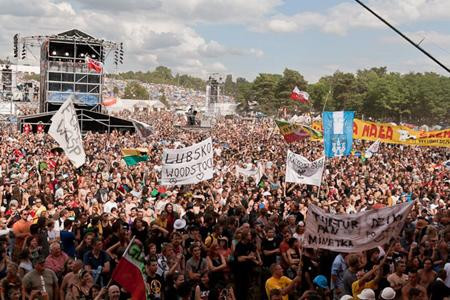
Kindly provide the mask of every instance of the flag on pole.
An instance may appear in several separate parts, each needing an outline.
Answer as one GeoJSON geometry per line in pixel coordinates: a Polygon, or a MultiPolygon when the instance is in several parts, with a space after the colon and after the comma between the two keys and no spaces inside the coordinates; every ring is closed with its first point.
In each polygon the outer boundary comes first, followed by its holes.
{"type": "Polygon", "coordinates": [[[380,141],[381,140],[377,140],[367,149],[364,156],[366,157],[364,158],[368,158],[372,157],[373,154],[378,152],[379,151],[380,141]]]}
{"type": "Polygon", "coordinates": [[[55,140],[64,151],[66,156],[69,158],[76,168],[80,167],[86,162],[86,157],[82,142],[82,138],[79,124],[78,123],[78,118],[73,103],[73,94],[65,101],[51,119],[51,125],[48,132],[55,140]]]}
{"type": "Polygon", "coordinates": [[[140,137],[141,139],[145,139],[151,135],[153,131],[153,130],[151,126],[147,124],[136,120],[132,120],[136,132],[140,137]]]}
{"type": "Polygon", "coordinates": [[[85,62],[88,68],[88,70],[93,70],[98,73],[101,73],[103,70],[103,64],[99,61],[93,59],[87,56],[85,58],[85,62]]]}
{"type": "Polygon", "coordinates": [[[346,156],[350,155],[352,149],[353,137],[353,127],[354,111],[337,111],[335,112],[323,112],[322,115],[323,124],[324,146],[326,157],[346,156]]]}
{"type": "Polygon", "coordinates": [[[122,151],[123,159],[127,165],[128,166],[132,166],[137,164],[140,162],[144,161],[148,161],[148,150],[145,148],[123,148],[122,151]]]}
{"type": "Polygon", "coordinates": [[[291,123],[284,121],[279,120],[275,120],[276,123],[280,130],[280,132],[283,136],[286,142],[289,143],[305,138],[310,137],[314,139],[318,139],[322,138],[322,134],[318,131],[306,125],[291,123]]]}
{"type": "Polygon", "coordinates": [[[131,295],[131,300],[143,300],[147,299],[147,294],[145,269],[145,265],[142,259],[143,250],[141,246],[135,242],[135,238],[133,237],[118,264],[114,270],[111,278],[116,282],[131,295]]]}
{"type": "Polygon", "coordinates": [[[299,101],[303,103],[309,103],[309,95],[308,93],[304,91],[300,91],[298,87],[296,85],[295,87],[291,93],[290,97],[292,100],[299,101]]]}

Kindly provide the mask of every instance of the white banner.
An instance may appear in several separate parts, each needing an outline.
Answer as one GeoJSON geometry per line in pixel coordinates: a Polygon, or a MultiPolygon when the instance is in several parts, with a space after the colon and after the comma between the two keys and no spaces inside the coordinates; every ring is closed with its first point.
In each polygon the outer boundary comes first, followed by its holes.
{"type": "Polygon", "coordinates": [[[326,249],[338,252],[358,252],[371,249],[389,242],[392,237],[398,237],[404,225],[406,218],[413,206],[414,202],[409,203],[404,203],[394,206],[362,212],[355,214],[345,214],[339,215],[327,213],[321,209],[313,205],[309,205],[306,221],[305,236],[304,241],[305,247],[326,249]]]}
{"type": "Polygon", "coordinates": [[[162,185],[174,185],[195,184],[202,181],[210,179],[213,177],[213,152],[212,138],[209,138],[199,143],[188,147],[177,149],[164,149],[163,153],[162,162],[161,180],[160,181],[162,185]]]}
{"type": "Polygon", "coordinates": [[[250,168],[242,168],[238,166],[234,167],[236,168],[236,176],[243,175],[246,181],[248,177],[252,177],[255,181],[256,185],[258,185],[264,173],[264,166],[262,163],[258,162],[257,166],[252,165],[250,168]]]}
{"type": "Polygon", "coordinates": [[[73,95],[65,101],[51,119],[52,122],[48,132],[56,141],[64,151],[66,156],[70,159],[75,167],[78,168],[85,163],[86,157],[82,142],[81,134],[75,109],[73,103],[73,95]]]}
{"type": "Polygon", "coordinates": [[[286,171],[285,182],[296,183],[301,183],[303,184],[320,186],[324,167],[325,157],[320,158],[312,162],[300,155],[294,153],[288,150],[287,156],[286,167],[286,171]]]}
{"type": "Polygon", "coordinates": [[[381,140],[377,140],[366,150],[365,154],[365,158],[370,158],[374,155],[373,154],[378,152],[379,151],[380,141],[381,140]]]}

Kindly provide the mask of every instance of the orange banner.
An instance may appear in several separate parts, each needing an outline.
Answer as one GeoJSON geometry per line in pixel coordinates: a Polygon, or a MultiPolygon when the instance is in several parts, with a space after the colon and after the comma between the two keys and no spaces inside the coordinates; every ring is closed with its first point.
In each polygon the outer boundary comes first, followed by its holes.
{"type": "MultiPolygon", "coordinates": [[[[395,125],[388,123],[379,123],[354,119],[353,130],[353,138],[363,140],[374,141],[379,140],[384,143],[401,144],[408,145],[425,146],[446,147],[450,147],[450,129],[435,131],[417,131],[405,126],[395,125]]],[[[312,123],[312,128],[313,128],[323,133],[322,121],[317,121],[312,123]]]]}

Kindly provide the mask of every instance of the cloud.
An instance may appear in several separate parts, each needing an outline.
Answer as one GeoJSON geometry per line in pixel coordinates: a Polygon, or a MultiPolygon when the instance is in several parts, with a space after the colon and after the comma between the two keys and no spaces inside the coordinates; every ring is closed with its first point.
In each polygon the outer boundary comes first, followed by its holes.
{"type": "MultiPolygon", "coordinates": [[[[437,46],[441,48],[448,48],[446,51],[450,54],[450,34],[444,34],[439,32],[433,31],[427,31],[421,30],[423,31],[409,32],[404,33],[414,42],[419,43],[422,47],[427,46],[437,46]]],[[[405,43],[404,39],[397,36],[388,36],[390,37],[384,36],[386,37],[381,38],[381,41],[387,43],[399,44],[400,43],[405,43]]]]}
{"type": "MultiPolygon", "coordinates": [[[[128,1],[116,0],[0,0],[0,57],[12,56],[12,38],[15,33],[19,33],[23,36],[54,34],[75,28],[96,37],[124,43],[125,52],[124,65],[119,67],[123,70],[137,69],[146,70],[163,64],[178,72],[189,71],[190,74],[199,75],[226,70],[221,59],[226,56],[243,56],[262,57],[263,51],[255,48],[245,49],[225,46],[216,41],[203,38],[195,29],[195,24],[207,22],[226,23],[241,23],[248,15],[248,20],[255,20],[270,12],[275,6],[280,4],[281,0],[250,0],[246,1],[232,0],[225,1],[219,0],[132,0],[128,1]]],[[[39,57],[39,50],[33,51],[39,57]]]]}
{"type": "MultiPolygon", "coordinates": [[[[271,16],[260,25],[253,27],[261,31],[284,32],[294,32],[303,31],[310,28],[316,28],[324,32],[333,34],[346,35],[351,28],[381,28],[386,26],[366,10],[358,4],[351,2],[345,2],[334,6],[323,13],[309,12],[303,12],[292,15],[280,14],[271,16]]],[[[450,16],[450,1],[446,0],[371,0],[366,2],[369,7],[387,20],[393,24],[402,24],[410,22],[427,21],[431,20],[436,21],[442,20],[447,21],[450,16]]]]}

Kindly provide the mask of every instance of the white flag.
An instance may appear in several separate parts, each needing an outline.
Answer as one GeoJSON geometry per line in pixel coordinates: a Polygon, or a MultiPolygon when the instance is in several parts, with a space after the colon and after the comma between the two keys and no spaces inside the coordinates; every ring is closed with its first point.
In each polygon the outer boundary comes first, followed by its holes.
{"type": "Polygon", "coordinates": [[[320,158],[312,162],[300,155],[294,153],[288,150],[286,166],[286,171],[285,182],[298,183],[319,186],[321,185],[322,175],[324,167],[325,157],[320,158]]]}
{"type": "Polygon", "coordinates": [[[238,166],[236,166],[236,176],[243,175],[245,179],[246,178],[251,177],[255,180],[256,185],[258,185],[261,179],[264,174],[264,165],[261,163],[259,161],[257,167],[253,166],[249,168],[242,168],[238,166]]]}
{"type": "Polygon", "coordinates": [[[52,122],[48,132],[56,141],[64,151],[66,156],[70,159],[77,169],[85,163],[86,157],[82,143],[82,139],[77,117],[73,103],[73,95],[63,103],[59,109],[51,119],[52,122]]]}
{"type": "Polygon", "coordinates": [[[153,133],[153,130],[151,126],[147,124],[136,120],[132,120],[136,132],[140,137],[140,138],[144,140],[148,137],[153,133]]]}
{"type": "Polygon", "coordinates": [[[380,141],[381,140],[377,140],[366,150],[365,154],[365,158],[369,158],[372,157],[373,154],[378,152],[379,151],[380,141]]]}

